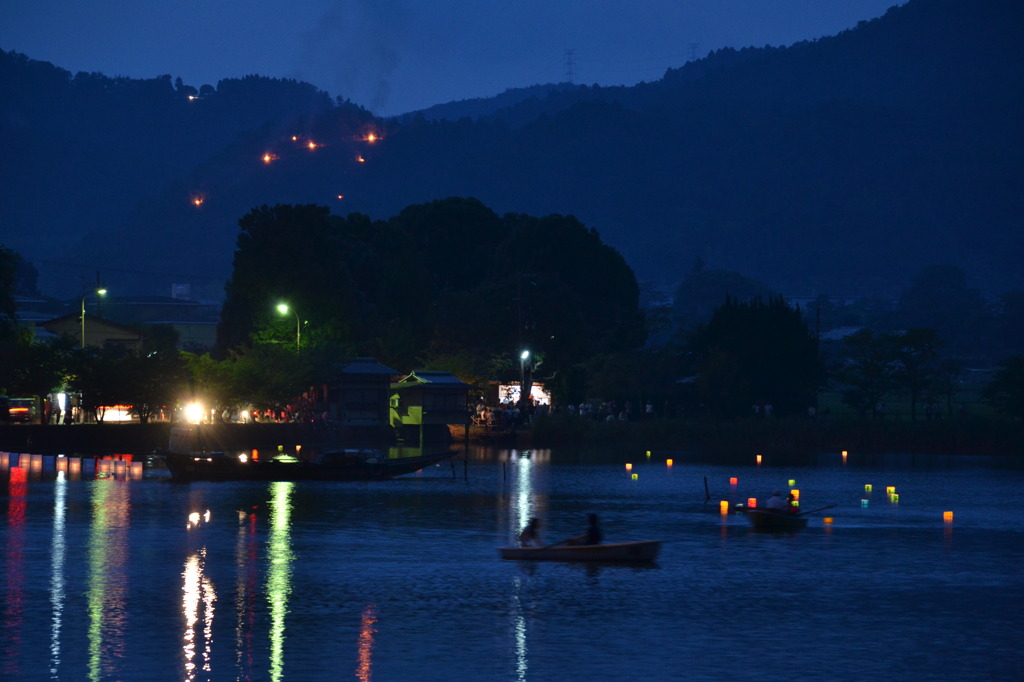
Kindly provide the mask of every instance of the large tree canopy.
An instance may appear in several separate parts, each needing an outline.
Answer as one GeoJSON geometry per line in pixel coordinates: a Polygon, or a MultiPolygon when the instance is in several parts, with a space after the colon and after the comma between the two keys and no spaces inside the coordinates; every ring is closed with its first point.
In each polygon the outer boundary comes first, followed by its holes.
{"type": "Polygon", "coordinates": [[[262,206],[243,217],[218,335],[219,354],[259,342],[295,345],[295,325],[299,322],[304,346],[335,350],[337,355],[366,354],[403,371],[421,367],[457,370],[469,379],[491,375],[501,366],[518,371],[518,355],[523,347],[531,349],[531,367],[550,377],[592,355],[633,348],[643,342],[643,323],[635,275],[618,252],[603,244],[598,234],[570,216],[499,216],[475,199],[452,198],[409,207],[387,221],[374,221],[358,213],[339,218],[321,206],[262,206]],[[275,304],[285,301],[298,317],[277,315],[275,304]]]}

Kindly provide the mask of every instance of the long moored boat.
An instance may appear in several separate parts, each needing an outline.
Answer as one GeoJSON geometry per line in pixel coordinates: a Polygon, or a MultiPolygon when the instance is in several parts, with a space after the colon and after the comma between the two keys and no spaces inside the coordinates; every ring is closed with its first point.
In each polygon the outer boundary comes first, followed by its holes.
{"type": "Polygon", "coordinates": [[[594,545],[556,545],[544,547],[507,547],[498,549],[503,559],[524,560],[573,561],[612,562],[651,562],[655,560],[660,549],[661,541],[647,540],[594,545]]]}
{"type": "Polygon", "coordinates": [[[386,480],[414,472],[452,457],[456,453],[449,451],[419,456],[389,458],[386,452],[376,449],[345,449],[319,453],[315,459],[306,461],[293,458],[277,458],[265,460],[254,460],[244,455],[232,456],[222,452],[200,453],[187,453],[167,452],[164,456],[172,478],[178,481],[367,481],[386,480]]]}

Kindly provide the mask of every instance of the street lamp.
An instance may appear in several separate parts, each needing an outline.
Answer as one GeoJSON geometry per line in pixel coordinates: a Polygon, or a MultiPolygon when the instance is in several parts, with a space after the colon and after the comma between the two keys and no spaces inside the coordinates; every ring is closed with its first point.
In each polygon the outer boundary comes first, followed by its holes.
{"type": "Polygon", "coordinates": [[[84,349],[86,344],[85,338],[85,302],[86,298],[90,293],[94,293],[98,295],[104,295],[107,293],[107,289],[103,288],[97,288],[85,292],[81,299],[81,348],[84,349]]]}
{"type": "Polygon", "coordinates": [[[296,321],[296,352],[299,353],[301,342],[301,323],[300,318],[295,310],[286,304],[282,303],[277,305],[278,312],[282,314],[286,314],[290,311],[294,314],[296,321]]]}
{"type": "Polygon", "coordinates": [[[524,349],[520,355],[521,367],[520,400],[520,407],[525,409],[526,403],[526,395],[525,368],[525,364],[530,355],[530,351],[524,349]]]}

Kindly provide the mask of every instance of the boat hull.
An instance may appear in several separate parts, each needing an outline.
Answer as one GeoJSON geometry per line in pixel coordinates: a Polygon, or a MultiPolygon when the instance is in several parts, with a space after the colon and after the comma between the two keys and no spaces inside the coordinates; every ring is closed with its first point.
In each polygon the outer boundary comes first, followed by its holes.
{"type": "Polygon", "coordinates": [[[536,548],[530,547],[507,547],[498,549],[502,559],[512,560],[565,561],[641,563],[654,561],[660,549],[661,541],[636,541],[632,542],[593,545],[560,545],[536,548]]]}
{"type": "Polygon", "coordinates": [[[165,453],[164,457],[173,480],[181,481],[380,481],[419,471],[424,468],[451,458],[456,453],[448,451],[429,455],[391,459],[383,458],[377,461],[341,460],[332,462],[296,461],[246,461],[221,453],[165,453]]]}
{"type": "Polygon", "coordinates": [[[746,515],[753,529],[760,531],[780,532],[798,530],[806,527],[808,520],[807,516],[794,515],[758,509],[746,509],[746,515]]]}

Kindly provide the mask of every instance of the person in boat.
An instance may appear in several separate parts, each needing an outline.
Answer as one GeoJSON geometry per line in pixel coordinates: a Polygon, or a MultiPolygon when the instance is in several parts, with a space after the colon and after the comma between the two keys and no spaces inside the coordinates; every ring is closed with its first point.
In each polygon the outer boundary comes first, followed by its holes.
{"type": "Polygon", "coordinates": [[[588,526],[586,532],[579,536],[568,539],[561,544],[570,545],[599,545],[603,540],[603,535],[598,524],[598,519],[596,514],[592,513],[588,515],[588,526]]]}
{"type": "Polygon", "coordinates": [[[783,496],[781,490],[774,490],[764,506],[767,510],[779,513],[789,513],[790,509],[789,501],[783,496]]]}
{"type": "Polygon", "coordinates": [[[542,547],[543,545],[539,532],[540,522],[537,517],[532,517],[520,533],[518,539],[522,547],[542,547]]]}

